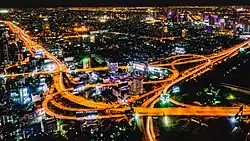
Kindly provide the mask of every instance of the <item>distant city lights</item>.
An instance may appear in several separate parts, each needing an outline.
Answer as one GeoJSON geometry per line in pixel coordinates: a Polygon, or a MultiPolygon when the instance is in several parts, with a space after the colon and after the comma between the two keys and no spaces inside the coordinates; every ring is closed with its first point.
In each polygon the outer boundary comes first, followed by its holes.
{"type": "MultiPolygon", "coordinates": [[[[88,134],[84,135],[95,139],[106,140],[110,138],[117,139],[127,137],[130,131],[135,130],[136,125],[144,132],[149,134],[149,139],[156,140],[159,136],[153,134],[161,130],[185,128],[191,121],[198,125],[206,124],[198,117],[223,117],[227,123],[237,127],[241,126],[248,112],[243,111],[243,107],[247,106],[244,100],[234,92],[221,87],[228,87],[232,89],[230,84],[217,85],[217,79],[212,77],[208,79],[216,79],[216,84],[211,82],[203,86],[203,82],[207,80],[207,76],[198,80],[202,81],[194,88],[190,89],[182,84],[196,83],[201,75],[213,70],[217,73],[222,73],[221,77],[234,77],[233,71],[238,71],[246,66],[241,63],[247,63],[250,43],[246,42],[238,44],[250,38],[250,23],[247,19],[249,15],[241,10],[229,6],[224,9],[218,8],[198,10],[198,6],[193,9],[157,8],[151,9],[129,8],[124,9],[117,7],[112,10],[108,8],[104,10],[87,9],[78,12],[63,8],[47,11],[43,9],[38,10],[0,9],[3,20],[0,25],[3,40],[2,59],[0,78],[2,97],[11,99],[29,116],[24,119],[20,116],[16,117],[16,113],[9,111],[12,107],[7,105],[8,101],[1,103],[5,115],[1,117],[0,125],[4,127],[9,124],[9,120],[13,120],[13,125],[18,125],[14,132],[7,135],[12,137],[19,136],[23,139],[41,135],[41,133],[55,135],[60,131],[60,135],[67,137],[67,133],[78,134],[77,136],[72,136],[72,140],[77,140],[86,131],[91,130],[88,134]],[[224,66],[229,69],[223,70],[212,69],[215,66],[235,58],[238,62],[224,66]],[[124,120],[132,126],[121,125],[124,120]],[[67,120],[81,121],[73,124],[67,120]],[[11,20],[20,21],[19,25],[11,20]],[[99,119],[108,119],[104,123],[99,119]],[[31,129],[23,131],[22,127],[31,129]],[[164,127],[159,130],[154,127],[164,127]],[[5,119],[7,124],[2,124],[5,119]],[[37,115],[33,112],[37,109],[37,115]],[[111,133],[107,137],[105,133],[111,133]],[[188,104],[192,106],[184,106],[188,104]]],[[[5,138],[5,132],[1,133],[1,138],[5,138]]]]}
{"type": "Polygon", "coordinates": [[[235,123],[236,121],[235,117],[231,117],[230,120],[232,123],[235,123]]]}
{"type": "Polygon", "coordinates": [[[10,13],[9,12],[9,10],[5,9],[1,9],[0,12],[2,14],[10,13]]]}

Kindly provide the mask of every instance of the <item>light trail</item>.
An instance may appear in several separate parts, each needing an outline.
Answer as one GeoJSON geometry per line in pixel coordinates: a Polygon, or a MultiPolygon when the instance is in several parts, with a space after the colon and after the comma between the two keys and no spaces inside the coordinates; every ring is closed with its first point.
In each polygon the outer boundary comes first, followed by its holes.
{"type": "MultiPolygon", "coordinates": [[[[232,54],[233,52],[233,55],[237,55],[238,53],[239,52],[235,53],[236,50],[237,52],[240,47],[243,47],[250,42],[250,41],[246,41],[248,42],[245,42],[239,45],[237,45],[226,51],[220,52],[222,53],[215,55],[217,56],[209,57],[212,58],[216,58],[218,59],[213,60],[212,63],[212,64],[222,59],[223,59],[225,54],[230,56],[232,57],[231,53],[232,54]],[[218,56],[219,58],[217,58],[218,56]]],[[[146,134],[149,139],[153,141],[154,139],[155,141],[155,135],[153,130],[153,125],[152,118],[151,120],[149,116],[147,119],[147,126],[152,129],[146,129],[151,131],[152,132],[147,131],[147,134],[146,134]],[[149,126],[150,125],[152,126],[149,126]]],[[[210,70],[210,68],[208,69],[202,70],[201,72],[196,75],[192,77],[191,78],[191,79],[194,78],[199,75],[206,72],[206,71],[210,70]]],[[[192,109],[196,109],[198,107],[199,110],[201,108],[197,106],[192,106],[184,104],[183,106],[188,107],[190,107],[192,109]]],[[[202,113],[202,115],[208,116],[209,114],[212,115],[211,113],[202,113]]],[[[167,87],[163,90],[166,92],[169,88],[170,87],[167,87]]],[[[195,112],[196,114],[194,115],[197,115],[197,111],[195,112]]],[[[156,99],[154,102],[159,100],[156,99]]],[[[234,110],[234,114],[236,113],[234,110]]],[[[152,101],[153,100],[149,101],[152,102],[152,101]]],[[[227,114],[229,114],[228,111],[227,114]]],[[[222,114],[223,113],[219,114],[222,115],[222,114]]],[[[187,114],[189,113],[184,113],[187,114]]],[[[178,104],[180,104],[179,102],[178,104]]],[[[183,114],[182,112],[181,114],[183,114]]],[[[217,113],[216,115],[218,115],[217,113]]],[[[217,107],[216,108],[217,110],[217,107]]],[[[238,108],[239,110],[239,107],[238,108]]]]}
{"type": "MultiPolygon", "coordinates": [[[[143,103],[142,107],[134,107],[134,109],[139,116],[151,116],[174,115],[183,115],[190,116],[188,115],[209,116],[230,116],[235,114],[239,107],[200,107],[196,106],[182,105],[186,108],[147,108],[150,103],[152,106],[162,92],[165,93],[169,90],[169,88],[177,83],[189,78],[193,78],[199,75],[208,71],[211,66],[225,58],[231,57],[237,54],[238,49],[248,44],[250,41],[248,41],[241,44],[235,46],[229,49],[216,54],[205,57],[206,56],[194,55],[186,55],[172,56],[164,60],[167,61],[175,58],[174,63],[159,64],[151,63],[156,66],[174,66],[183,64],[203,62],[200,66],[190,71],[188,71],[179,76],[179,73],[175,73],[173,74],[176,78],[172,80],[168,83],[163,81],[159,83],[164,83],[162,87],[156,89],[142,96],[137,97],[129,102],[132,102],[150,95],[156,93],[156,94],[143,103]],[[187,59],[181,57],[189,56],[187,59]],[[195,56],[199,56],[196,60],[195,56]],[[178,61],[175,59],[180,58],[178,61]],[[193,57],[193,60],[189,60],[193,57]]],[[[116,105],[114,109],[114,105],[111,105],[89,101],[76,96],[68,92],[68,91],[63,84],[63,79],[62,72],[67,72],[67,69],[62,62],[48,52],[46,49],[39,45],[32,45],[36,43],[31,41],[29,36],[25,34],[22,30],[10,22],[7,22],[11,29],[16,31],[20,37],[25,43],[28,49],[32,51],[40,49],[44,49],[47,57],[52,59],[56,64],[56,70],[53,78],[55,81],[54,85],[57,90],[61,96],[70,100],[71,101],[80,105],[92,107],[97,107],[96,111],[102,108],[107,109],[111,107],[110,112],[123,112],[130,107],[123,107],[119,108],[120,105],[116,105]]],[[[73,116],[68,116],[57,114],[51,111],[48,106],[48,102],[55,103],[53,104],[60,107],[53,98],[52,94],[51,97],[49,96],[43,101],[42,105],[45,109],[47,114],[61,119],[74,120],[85,120],[96,119],[93,117],[87,117],[77,118],[73,116]]],[[[110,115],[102,115],[98,116],[98,119],[109,118],[121,118],[125,116],[124,114],[114,114],[110,115]]],[[[154,133],[152,129],[153,125],[151,122],[153,121],[148,118],[147,127],[147,133],[149,136],[154,133]]],[[[102,67],[98,68],[93,68],[81,70],[78,71],[97,71],[106,70],[108,67],[102,67]]],[[[244,114],[250,115],[250,109],[244,109],[244,114]]],[[[121,66],[120,69],[126,69],[127,66],[121,66]]],[[[181,105],[172,99],[171,102],[181,105]]],[[[155,136],[149,137],[154,140],[155,136]]],[[[79,111],[79,109],[75,109],[72,111],[79,111]]],[[[69,106],[66,110],[71,110],[69,106]]],[[[90,110],[89,108],[84,110],[90,110]]],[[[173,70],[177,72],[179,71],[173,70]]],[[[164,61],[158,61],[163,62],[164,61]]]]}

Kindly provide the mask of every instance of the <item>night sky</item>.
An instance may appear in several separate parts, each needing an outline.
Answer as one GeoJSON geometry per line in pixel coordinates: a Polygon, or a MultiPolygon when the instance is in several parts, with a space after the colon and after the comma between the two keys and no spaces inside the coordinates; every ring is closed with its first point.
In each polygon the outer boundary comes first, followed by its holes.
{"type": "Polygon", "coordinates": [[[0,7],[14,7],[18,8],[29,7],[62,7],[79,6],[83,6],[81,7],[88,6],[159,6],[180,5],[243,5],[250,4],[250,0],[239,0],[235,1],[223,0],[4,0],[2,1],[1,2],[0,7]]]}

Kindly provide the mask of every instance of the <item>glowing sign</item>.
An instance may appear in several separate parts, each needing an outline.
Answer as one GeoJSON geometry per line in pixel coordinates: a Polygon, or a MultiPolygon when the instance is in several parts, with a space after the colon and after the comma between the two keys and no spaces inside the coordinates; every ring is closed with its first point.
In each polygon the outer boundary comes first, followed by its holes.
{"type": "Polygon", "coordinates": [[[90,36],[86,34],[85,34],[81,36],[84,38],[86,38],[90,36]]]}
{"type": "Polygon", "coordinates": [[[172,93],[179,93],[180,91],[180,87],[173,87],[172,89],[172,93]]]}
{"type": "Polygon", "coordinates": [[[186,53],[185,48],[181,48],[177,47],[175,49],[175,53],[184,54],[186,53]]]}
{"type": "Polygon", "coordinates": [[[90,34],[95,34],[108,32],[108,30],[101,30],[97,31],[91,31],[90,34]]]}
{"type": "Polygon", "coordinates": [[[146,67],[146,65],[144,64],[133,64],[133,69],[144,71],[145,71],[146,67]]]}

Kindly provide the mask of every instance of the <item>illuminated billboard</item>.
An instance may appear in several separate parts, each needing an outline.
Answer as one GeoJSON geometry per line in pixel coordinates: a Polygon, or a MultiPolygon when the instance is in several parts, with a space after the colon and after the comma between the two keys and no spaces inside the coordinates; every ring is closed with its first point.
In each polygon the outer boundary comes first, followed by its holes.
{"type": "Polygon", "coordinates": [[[179,93],[180,91],[180,87],[176,86],[174,86],[171,90],[171,92],[175,94],[175,93],[179,93]]]}
{"type": "Polygon", "coordinates": [[[145,64],[141,63],[134,63],[133,66],[134,71],[135,70],[146,71],[147,66],[145,64]]]}
{"type": "Polygon", "coordinates": [[[175,53],[180,54],[185,54],[186,53],[185,48],[181,47],[176,47],[175,49],[175,53]]]}

